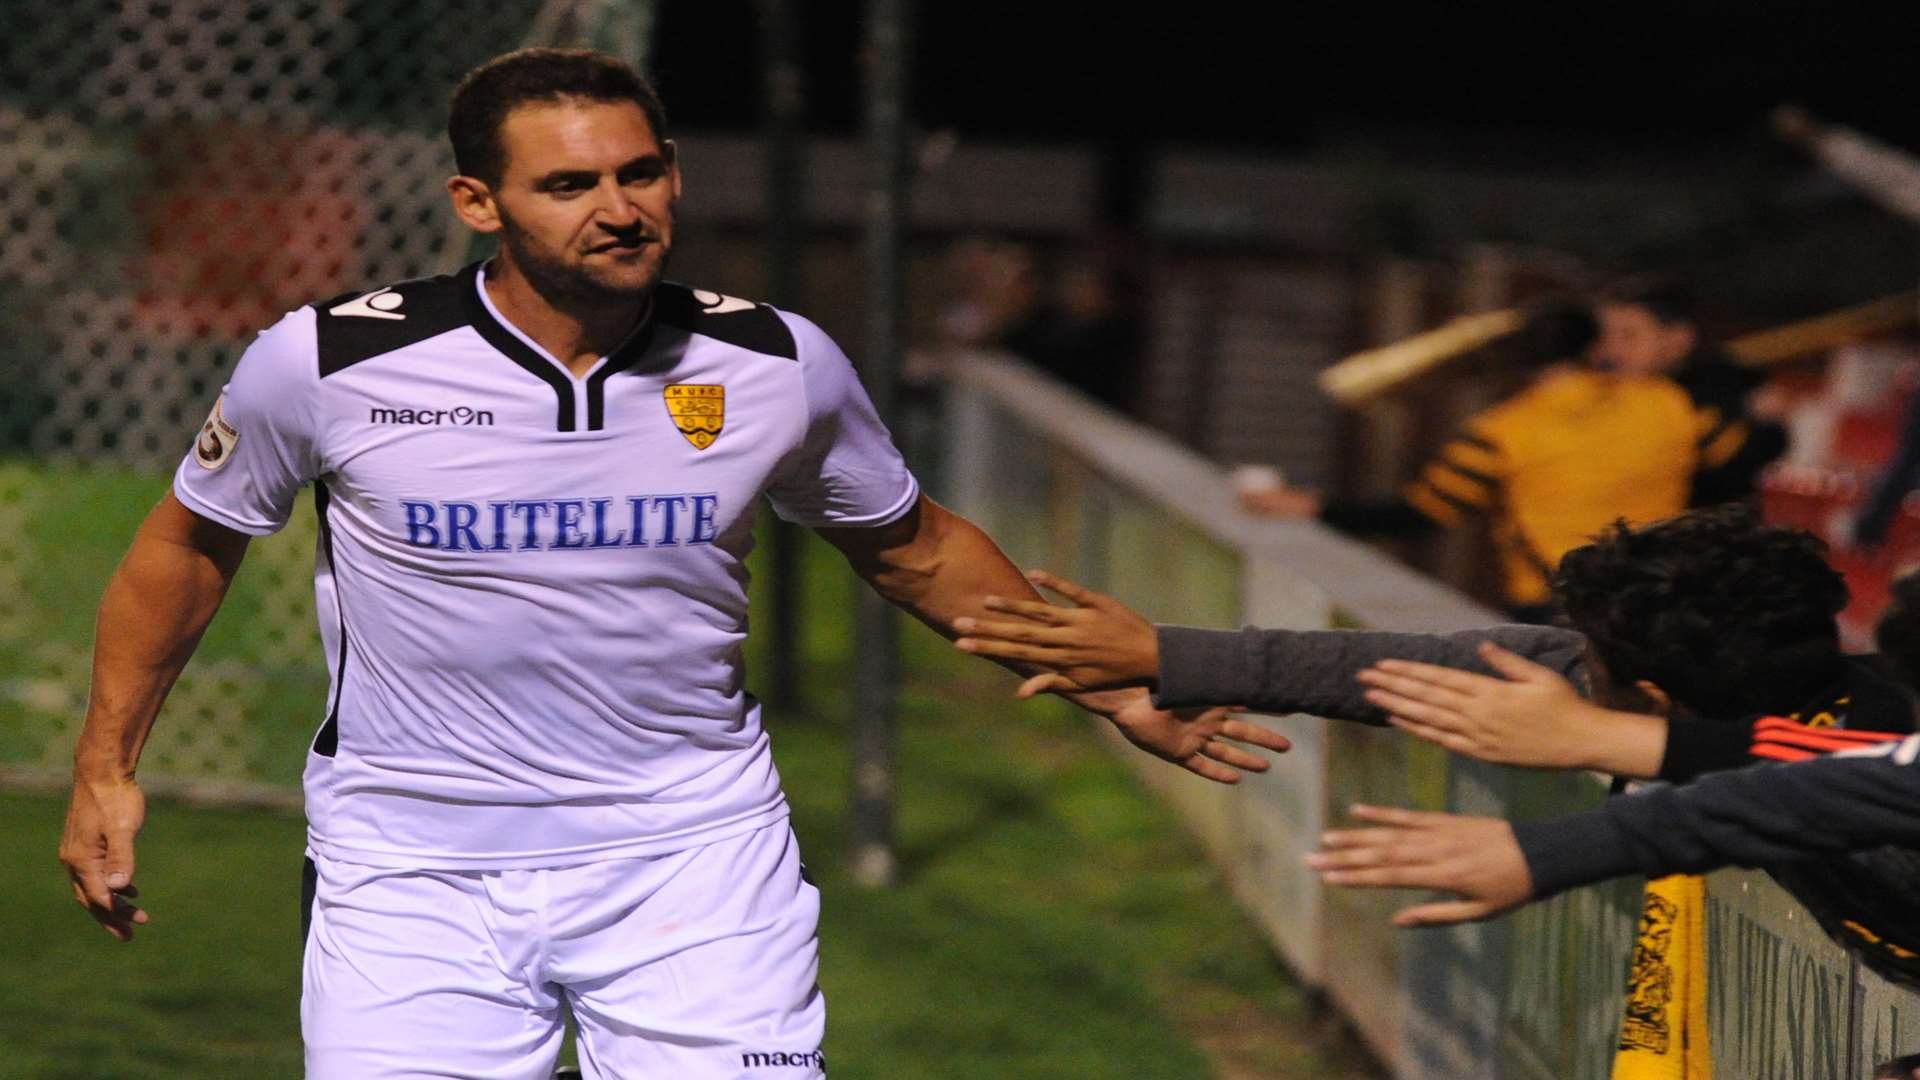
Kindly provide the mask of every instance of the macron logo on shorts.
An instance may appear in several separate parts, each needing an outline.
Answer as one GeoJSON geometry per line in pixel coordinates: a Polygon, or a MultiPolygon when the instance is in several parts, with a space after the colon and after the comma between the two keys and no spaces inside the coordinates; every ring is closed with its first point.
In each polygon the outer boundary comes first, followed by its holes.
{"type": "Polygon", "coordinates": [[[824,1054],[818,1050],[801,1052],[778,1051],[768,1052],[747,1051],[742,1053],[742,1067],[751,1069],[758,1068],[798,1068],[807,1067],[825,1070],[826,1064],[824,1054]]]}

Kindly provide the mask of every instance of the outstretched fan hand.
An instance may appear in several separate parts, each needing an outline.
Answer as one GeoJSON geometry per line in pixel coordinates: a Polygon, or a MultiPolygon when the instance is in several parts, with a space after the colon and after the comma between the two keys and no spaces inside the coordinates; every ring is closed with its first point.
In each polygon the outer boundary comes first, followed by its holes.
{"type": "Polygon", "coordinates": [[[1424,888],[1453,893],[1455,898],[1412,905],[1394,914],[1393,924],[1402,927],[1440,925],[1488,919],[1529,901],[1533,891],[1531,873],[1509,823],[1499,819],[1356,804],[1351,810],[1353,817],[1376,824],[1374,828],[1335,830],[1324,833],[1322,850],[1305,858],[1328,885],[1376,888],[1424,888]]]}
{"type": "Polygon", "coordinates": [[[961,651],[1046,669],[1028,679],[1017,692],[1024,699],[1046,692],[1073,693],[1145,686],[1156,680],[1160,669],[1157,636],[1151,622],[1113,598],[1039,569],[1026,574],[1032,584],[1063,596],[1077,606],[1069,607],[1037,601],[987,597],[985,607],[1014,617],[1006,620],[959,618],[953,626],[962,636],[954,642],[961,651]]]}

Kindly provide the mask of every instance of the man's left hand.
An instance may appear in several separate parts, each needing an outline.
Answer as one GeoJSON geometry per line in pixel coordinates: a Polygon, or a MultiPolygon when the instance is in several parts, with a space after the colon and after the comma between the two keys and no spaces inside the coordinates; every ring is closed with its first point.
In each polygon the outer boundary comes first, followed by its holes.
{"type": "Polygon", "coordinates": [[[1108,717],[1128,740],[1145,751],[1210,780],[1225,784],[1238,783],[1243,772],[1264,772],[1271,766],[1268,760],[1235,744],[1243,743],[1275,752],[1287,752],[1291,747],[1289,739],[1261,725],[1237,717],[1231,707],[1202,710],[1162,710],[1155,708],[1145,690],[1133,690],[1078,697],[1076,703],[1108,717]]]}

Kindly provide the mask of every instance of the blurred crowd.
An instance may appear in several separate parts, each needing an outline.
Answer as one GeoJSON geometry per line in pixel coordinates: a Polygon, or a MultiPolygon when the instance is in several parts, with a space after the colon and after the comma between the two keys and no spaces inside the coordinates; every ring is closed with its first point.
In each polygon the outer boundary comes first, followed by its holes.
{"type": "Polygon", "coordinates": [[[1089,246],[1052,255],[1016,241],[970,238],[958,242],[948,254],[943,268],[945,299],[939,315],[939,335],[946,344],[1006,349],[1108,406],[1130,413],[1136,405],[1143,360],[1143,331],[1137,285],[1119,244],[1089,246]]]}

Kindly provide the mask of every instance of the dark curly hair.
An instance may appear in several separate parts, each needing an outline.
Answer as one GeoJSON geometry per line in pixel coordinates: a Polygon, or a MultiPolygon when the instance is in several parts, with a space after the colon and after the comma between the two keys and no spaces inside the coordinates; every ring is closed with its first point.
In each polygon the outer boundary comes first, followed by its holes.
{"type": "Polygon", "coordinates": [[[1764,524],[1751,509],[1732,503],[1636,528],[1619,521],[1592,543],[1565,554],[1556,573],[1553,587],[1570,624],[1588,638],[1595,656],[1616,688],[1647,679],[1692,713],[1719,718],[1795,711],[1839,679],[1842,663],[1835,617],[1849,601],[1847,586],[1825,560],[1826,544],[1801,529],[1764,524]]]}
{"type": "Polygon", "coordinates": [[[498,56],[468,73],[454,91],[449,109],[448,130],[458,171],[497,187],[507,165],[500,130],[513,108],[530,103],[549,103],[572,99],[595,102],[630,102],[642,108],[657,140],[666,145],[666,112],[651,84],[631,66],[611,56],[583,49],[526,48],[498,56]]]}

